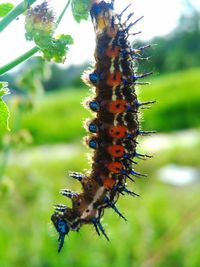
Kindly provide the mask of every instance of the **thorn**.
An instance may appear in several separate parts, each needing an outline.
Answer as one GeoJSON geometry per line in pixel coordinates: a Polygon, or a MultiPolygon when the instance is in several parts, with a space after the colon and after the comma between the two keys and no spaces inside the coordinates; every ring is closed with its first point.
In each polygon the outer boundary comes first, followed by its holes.
{"type": "MultiPolygon", "coordinates": [[[[146,106],[150,104],[153,104],[157,102],[155,100],[146,102],[141,102],[141,103],[136,100],[135,103],[137,107],[140,107],[145,108],[142,106],[146,106]]],[[[151,107],[149,107],[149,108],[150,108],[151,107]]],[[[147,107],[147,108],[148,108],[148,107],[147,107]]]]}
{"type": "Polygon", "coordinates": [[[130,174],[131,174],[137,177],[147,177],[147,175],[146,174],[142,174],[137,172],[133,170],[131,170],[130,174]]]}
{"type": "Polygon", "coordinates": [[[77,193],[73,192],[68,189],[64,189],[60,190],[60,193],[65,196],[70,198],[70,199],[74,197],[77,197],[79,195],[77,193]]]}
{"type": "Polygon", "coordinates": [[[150,85],[150,83],[148,82],[134,82],[135,85],[150,85]]]}
{"type": "Polygon", "coordinates": [[[135,33],[128,33],[126,37],[124,38],[126,39],[130,36],[134,36],[142,33],[142,31],[139,31],[135,33]]]}
{"type": "Polygon", "coordinates": [[[134,14],[135,13],[130,13],[127,18],[125,22],[123,23],[126,24],[127,23],[134,14]]]}
{"type": "Polygon", "coordinates": [[[120,21],[122,16],[132,4],[131,2],[118,16],[118,18],[120,21]]]}
{"type": "Polygon", "coordinates": [[[122,192],[124,191],[118,190],[121,195],[126,195],[122,192]]]}
{"type": "Polygon", "coordinates": [[[149,44],[138,48],[138,50],[144,50],[148,48],[151,48],[152,46],[153,45],[149,44]]]}
{"type": "Polygon", "coordinates": [[[85,175],[81,173],[77,172],[69,172],[69,176],[79,181],[82,181],[85,177],[85,175]]]}
{"type": "Polygon", "coordinates": [[[99,231],[100,230],[107,240],[108,241],[110,241],[101,223],[99,222],[97,222],[97,226],[99,227],[99,231]]]}
{"type": "Polygon", "coordinates": [[[130,161],[131,161],[131,163],[135,164],[139,164],[138,163],[129,158],[126,158],[130,161]]]}
{"type": "Polygon", "coordinates": [[[124,192],[134,197],[137,197],[135,196],[139,197],[139,195],[134,192],[131,191],[125,187],[125,185],[121,188],[120,189],[117,185],[116,188],[117,191],[118,189],[119,193],[121,193],[123,195],[125,194],[122,192],[124,192]]]}
{"type": "Polygon", "coordinates": [[[137,48],[135,48],[131,51],[136,54],[137,54],[143,51],[148,48],[151,48],[153,46],[150,44],[148,45],[147,45],[137,48]]]}
{"type": "Polygon", "coordinates": [[[107,197],[105,197],[104,202],[108,204],[108,206],[112,208],[118,215],[126,221],[128,220],[123,216],[123,215],[117,208],[115,204],[111,203],[110,202],[109,198],[107,197]]]}
{"type": "Polygon", "coordinates": [[[64,212],[67,208],[67,206],[62,204],[56,204],[58,205],[54,205],[55,210],[58,211],[64,212]]]}
{"type": "Polygon", "coordinates": [[[135,152],[134,156],[144,160],[147,158],[152,158],[153,156],[145,154],[142,154],[135,152]]]}
{"type": "Polygon", "coordinates": [[[134,22],[130,24],[129,25],[126,30],[129,31],[132,26],[133,26],[142,19],[143,19],[144,16],[142,16],[139,18],[134,22]]]}
{"type": "Polygon", "coordinates": [[[153,74],[153,72],[147,72],[149,73],[145,73],[137,76],[132,76],[132,78],[136,80],[142,78],[144,78],[153,74]]]}
{"type": "Polygon", "coordinates": [[[123,216],[123,215],[117,208],[114,204],[111,204],[110,207],[122,218],[126,221],[128,220],[123,216]]]}
{"type": "Polygon", "coordinates": [[[124,187],[123,191],[128,194],[134,197],[138,196],[139,198],[139,195],[129,190],[125,187],[124,187]]]}
{"type": "Polygon", "coordinates": [[[137,57],[132,55],[132,59],[139,61],[147,61],[151,58],[149,57],[137,57]]]}
{"type": "Polygon", "coordinates": [[[137,135],[133,135],[133,137],[129,137],[130,140],[136,145],[138,145],[138,142],[136,141],[137,135]]]}
{"type": "Polygon", "coordinates": [[[93,224],[98,235],[100,236],[100,233],[96,223],[93,223],[93,224]]]}
{"type": "Polygon", "coordinates": [[[100,237],[100,232],[104,235],[108,242],[109,241],[110,241],[107,235],[106,234],[104,229],[101,223],[95,218],[93,218],[92,221],[93,225],[94,223],[95,229],[100,237]]]}
{"type": "Polygon", "coordinates": [[[158,45],[156,44],[149,44],[135,49],[133,50],[139,51],[137,50],[142,51],[143,51],[148,48],[151,48],[158,45]]]}
{"type": "Polygon", "coordinates": [[[138,134],[138,135],[145,136],[147,136],[158,132],[154,131],[140,131],[139,129],[138,134]]]}
{"type": "Polygon", "coordinates": [[[123,173],[121,174],[125,176],[133,182],[135,183],[135,180],[130,177],[124,169],[122,172],[123,173]]]}

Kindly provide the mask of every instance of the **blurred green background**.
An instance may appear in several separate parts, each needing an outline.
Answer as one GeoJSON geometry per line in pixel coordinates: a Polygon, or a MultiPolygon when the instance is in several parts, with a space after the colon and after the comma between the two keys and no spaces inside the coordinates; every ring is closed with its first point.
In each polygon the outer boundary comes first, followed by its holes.
{"type": "MultiPolygon", "coordinates": [[[[61,69],[55,65],[47,65],[39,57],[29,61],[23,65],[19,71],[2,76],[1,80],[7,80],[12,93],[6,100],[11,110],[11,133],[5,133],[2,138],[0,152],[0,201],[1,205],[0,234],[0,267],[55,267],[59,266],[96,267],[196,267],[200,266],[200,201],[199,197],[200,157],[200,19],[198,11],[194,10],[188,18],[184,13],[177,28],[167,36],[157,37],[149,42],[158,44],[146,53],[151,55],[151,61],[140,66],[141,71],[146,67],[155,71],[149,86],[138,88],[139,97],[142,101],[157,100],[151,110],[143,110],[140,116],[142,129],[159,131],[156,135],[139,139],[139,151],[155,155],[152,159],[139,162],[137,171],[148,174],[148,178],[140,179],[135,184],[127,183],[130,188],[140,194],[140,198],[121,197],[117,204],[128,220],[127,224],[109,209],[105,213],[103,224],[110,238],[111,242],[97,236],[92,226],[84,226],[79,233],[70,233],[66,239],[62,254],[57,254],[57,235],[50,222],[54,203],[71,203],[59,195],[59,189],[66,188],[80,190],[79,184],[68,177],[68,171],[83,171],[89,167],[87,156],[88,149],[84,147],[81,140],[86,133],[82,125],[83,120],[92,116],[80,103],[85,98],[91,95],[88,88],[79,80],[82,72],[89,64],[61,69]]],[[[139,40],[135,46],[144,44],[139,40]]]]}

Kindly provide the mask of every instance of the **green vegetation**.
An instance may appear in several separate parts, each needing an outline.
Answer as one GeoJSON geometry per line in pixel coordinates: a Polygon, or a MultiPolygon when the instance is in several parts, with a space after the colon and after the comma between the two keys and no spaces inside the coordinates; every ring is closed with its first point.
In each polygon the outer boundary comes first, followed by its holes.
{"type": "MultiPolygon", "coordinates": [[[[199,121],[200,107],[199,103],[200,95],[199,87],[200,83],[200,69],[194,69],[192,70],[186,71],[174,74],[165,75],[158,78],[155,78],[150,86],[140,86],[138,92],[142,101],[157,100],[157,103],[153,105],[152,110],[143,110],[144,118],[141,128],[151,130],[155,129],[160,132],[167,132],[195,127],[200,127],[200,119],[199,121]]],[[[86,87],[81,90],[69,89],[50,93],[37,104],[36,108],[29,112],[23,114],[22,123],[22,128],[28,129],[33,136],[35,144],[54,143],[64,143],[78,139],[80,140],[85,133],[85,131],[82,126],[82,122],[87,118],[92,116],[80,103],[89,93],[86,87]]],[[[13,118],[15,111],[11,112],[13,118]]]]}
{"type": "Polygon", "coordinates": [[[28,129],[33,136],[35,144],[56,143],[65,143],[75,139],[80,139],[80,136],[84,135],[85,131],[83,127],[83,120],[89,116],[89,112],[80,104],[81,100],[86,96],[87,92],[86,90],[76,92],[78,91],[71,89],[73,90],[62,91],[51,93],[46,97],[39,102],[38,103],[35,109],[27,113],[22,114],[22,128],[28,129]]]}
{"type": "Polygon", "coordinates": [[[63,157],[54,147],[48,146],[29,149],[20,153],[13,153],[4,178],[1,184],[0,199],[2,208],[0,224],[1,231],[0,242],[0,266],[7,267],[15,266],[20,267],[58,267],[70,266],[85,267],[91,266],[98,267],[107,267],[111,266],[116,267],[162,267],[166,266],[187,267],[196,267],[200,265],[199,249],[200,245],[199,226],[199,214],[200,210],[199,199],[199,185],[179,188],[163,184],[156,179],[159,166],[173,162],[183,165],[194,153],[199,160],[199,147],[194,146],[184,154],[185,149],[179,147],[179,155],[183,157],[177,162],[174,154],[175,150],[162,150],[156,154],[156,158],[140,162],[138,169],[149,173],[149,178],[138,180],[136,184],[129,183],[129,187],[142,196],[138,198],[124,197],[119,200],[118,206],[128,220],[127,224],[122,220],[111,210],[106,211],[103,223],[109,235],[111,242],[97,236],[92,226],[86,226],[78,233],[71,233],[66,239],[64,248],[61,254],[57,254],[57,235],[50,222],[50,217],[55,203],[65,203],[69,205],[70,201],[58,194],[60,188],[69,188],[73,190],[80,190],[79,183],[68,177],[65,172],[71,170],[81,171],[89,166],[82,145],[74,145],[63,146],[63,157]]]}
{"type": "MultiPolygon", "coordinates": [[[[185,1],[186,12],[183,13],[176,28],[166,36],[159,36],[154,38],[150,40],[150,44],[156,44],[155,49],[152,49],[150,53],[152,60],[148,63],[150,70],[155,70],[162,74],[170,72],[174,72],[182,70],[196,67],[200,67],[200,51],[199,47],[200,31],[200,23],[199,25],[200,17],[200,11],[192,5],[192,1],[185,1]]],[[[141,46],[145,45],[147,43],[142,43],[139,40],[138,45],[141,46]]],[[[144,64],[145,66],[141,68],[146,69],[146,64],[144,64]]],[[[149,56],[149,53],[146,54],[149,56]]]]}
{"type": "MultiPolygon", "coordinates": [[[[79,233],[71,233],[66,239],[64,248],[61,254],[57,254],[57,235],[50,221],[54,203],[65,203],[70,206],[70,202],[58,194],[61,188],[69,188],[73,190],[80,190],[79,184],[68,177],[67,172],[71,170],[76,171],[82,171],[88,168],[87,151],[81,143],[81,139],[85,132],[81,124],[84,119],[92,115],[80,105],[81,100],[88,95],[88,87],[80,90],[69,89],[48,93],[36,103],[35,108],[28,112],[21,110],[20,116],[15,111],[15,102],[20,100],[18,95],[9,101],[11,107],[11,129],[13,125],[13,117],[23,119],[17,129],[26,129],[32,134],[34,145],[26,150],[20,148],[8,152],[10,154],[8,163],[5,167],[0,186],[0,199],[2,208],[0,225],[1,229],[0,244],[0,266],[7,267],[15,266],[20,267],[62,267],[66,266],[89,267],[111,266],[116,267],[166,267],[170,266],[183,267],[195,267],[200,265],[199,248],[200,248],[199,221],[200,206],[199,199],[199,187],[198,183],[183,187],[177,187],[159,182],[158,170],[169,164],[199,168],[200,148],[199,131],[195,130],[198,137],[195,143],[190,140],[182,145],[172,142],[168,149],[161,148],[155,154],[155,158],[140,162],[136,168],[139,172],[148,173],[149,179],[137,179],[136,184],[129,183],[130,188],[142,196],[134,199],[128,196],[121,198],[117,204],[120,209],[127,218],[128,222],[124,222],[110,210],[106,210],[103,223],[112,242],[110,242],[98,237],[91,226],[85,226],[79,233]]],[[[198,100],[199,68],[172,75],[168,75],[154,79],[151,86],[139,88],[141,101],[146,101],[154,99],[159,100],[150,111],[144,111],[143,128],[170,131],[199,126],[198,112],[199,108],[198,100]]],[[[152,153],[143,146],[140,146],[138,151],[152,153]]],[[[144,138],[140,137],[139,143],[144,138]]],[[[178,138],[174,133],[174,139],[178,138]]]]}
{"type": "MultiPolygon", "coordinates": [[[[103,223],[111,242],[97,236],[92,226],[84,226],[79,233],[71,233],[66,238],[64,247],[61,253],[57,253],[57,234],[50,221],[54,203],[62,203],[70,206],[71,202],[58,194],[62,187],[80,191],[80,184],[67,175],[67,171],[86,171],[89,167],[89,161],[86,155],[88,150],[80,142],[86,133],[81,124],[87,118],[93,116],[79,103],[90,94],[88,88],[83,85],[80,79],[83,67],[72,67],[61,71],[55,64],[51,69],[52,75],[48,82],[50,71],[41,60],[27,61],[23,68],[15,73],[8,74],[0,78],[9,82],[9,87],[18,93],[4,96],[6,90],[0,92],[0,107],[4,113],[0,112],[0,126],[6,128],[8,114],[4,102],[9,104],[11,119],[9,123],[11,131],[4,134],[0,144],[0,200],[1,204],[0,267],[113,267],[200,267],[200,241],[199,220],[200,208],[199,193],[200,185],[190,173],[190,185],[177,187],[172,184],[166,184],[162,182],[161,168],[168,167],[173,164],[180,169],[179,178],[172,174],[173,181],[184,179],[183,166],[191,167],[196,173],[200,172],[200,107],[199,103],[200,69],[199,30],[199,12],[190,7],[190,12],[182,16],[179,26],[169,36],[155,38],[152,42],[159,45],[151,53],[153,63],[149,62],[149,69],[169,74],[153,77],[151,86],[139,86],[138,91],[141,101],[158,100],[150,111],[142,109],[141,116],[142,130],[156,130],[164,134],[156,135],[156,139],[139,137],[138,153],[156,154],[154,158],[140,162],[134,166],[137,172],[147,173],[149,178],[137,179],[135,184],[128,182],[128,187],[142,196],[137,198],[126,196],[120,198],[116,205],[128,220],[127,224],[111,210],[106,210],[103,223]],[[43,94],[43,87],[52,92],[43,94]],[[173,132],[187,129],[187,132],[173,132]],[[179,71],[191,68],[182,72],[179,71]]],[[[5,16],[0,22],[0,31],[4,29],[31,4],[36,0],[25,0],[8,13],[9,3],[0,6],[0,16],[5,16]]],[[[88,0],[68,0],[57,21],[57,26],[70,3],[75,20],[87,19],[88,0]]],[[[5,73],[37,52],[39,48],[35,47],[0,68],[0,74],[5,73]]],[[[147,69],[141,63],[139,72],[147,69]]]]}
{"type": "Polygon", "coordinates": [[[190,70],[184,71],[178,73],[165,75],[158,78],[152,81],[152,85],[148,88],[142,89],[141,98],[144,100],[152,99],[158,101],[151,110],[150,112],[146,111],[144,113],[144,119],[143,125],[145,129],[156,129],[161,132],[168,132],[176,130],[180,130],[195,127],[200,127],[200,119],[199,121],[200,107],[199,102],[200,96],[200,92],[199,88],[200,84],[200,69],[194,69],[190,70]]]}

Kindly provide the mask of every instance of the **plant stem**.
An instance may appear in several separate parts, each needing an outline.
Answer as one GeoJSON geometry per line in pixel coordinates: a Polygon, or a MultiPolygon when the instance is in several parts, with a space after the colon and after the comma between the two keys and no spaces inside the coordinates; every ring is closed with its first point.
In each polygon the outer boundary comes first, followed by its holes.
{"type": "MultiPolygon", "coordinates": [[[[16,66],[23,62],[32,56],[40,50],[39,47],[34,47],[28,51],[12,61],[5,65],[1,67],[0,68],[0,75],[1,75],[12,69],[16,66]]],[[[63,10],[58,18],[56,22],[56,28],[57,28],[63,17],[71,1],[72,0],[68,0],[68,1],[63,10]]],[[[28,0],[31,2],[35,2],[37,0],[28,0]]],[[[0,24],[0,30],[1,28],[1,22],[0,24]]],[[[6,16],[7,17],[12,11],[6,16]]],[[[16,6],[15,10],[17,8],[16,6]]]]}
{"type": "MultiPolygon", "coordinates": [[[[19,4],[6,15],[0,22],[0,32],[2,32],[9,24],[26,10],[28,6],[24,4],[24,1],[23,1],[19,4]]],[[[37,1],[35,0],[29,0],[29,6],[33,4],[33,3],[37,1]]]]}
{"type": "Polygon", "coordinates": [[[16,66],[18,65],[32,56],[37,52],[39,51],[39,48],[37,47],[33,47],[33,48],[17,58],[0,68],[0,75],[1,75],[12,69],[16,66]]]}
{"type": "Polygon", "coordinates": [[[58,26],[62,19],[71,1],[72,0],[68,0],[68,1],[63,10],[58,18],[56,22],[56,28],[58,26]]]}

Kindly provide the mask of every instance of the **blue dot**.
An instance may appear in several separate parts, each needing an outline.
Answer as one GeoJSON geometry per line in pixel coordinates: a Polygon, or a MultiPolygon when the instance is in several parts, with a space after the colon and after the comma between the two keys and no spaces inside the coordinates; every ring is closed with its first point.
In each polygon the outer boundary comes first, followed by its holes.
{"type": "Polygon", "coordinates": [[[89,131],[93,133],[97,133],[97,128],[96,124],[92,123],[90,123],[89,127],[89,131]]]}
{"type": "Polygon", "coordinates": [[[90,140],[89,143],[89,147],[93,149],[97,149],[98,144],[97,143],[95,140],[90,140]]]}
{"type": "Polygon", "coordinates": [[[97,17],[100,13],[101,11],[101,6],[99,5],[94,5],[92,11],[93,15],[97,17]]]}
{"type": "Polygon", "coordinates": [[[89,106],[91,110],[95,111],[99,111],[99,103],[95,101],[93,101],[89,103],[89,106]]]}
{"type": "Polygon", "coordinates": [[[99,79],[98,75],[94,72],[94,73],[89,74],[89,78],[92,83],[96,84],[99,80],[99,79]]]}

